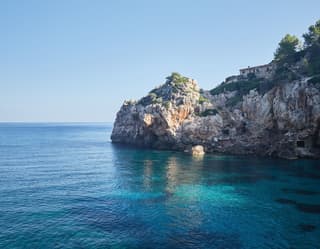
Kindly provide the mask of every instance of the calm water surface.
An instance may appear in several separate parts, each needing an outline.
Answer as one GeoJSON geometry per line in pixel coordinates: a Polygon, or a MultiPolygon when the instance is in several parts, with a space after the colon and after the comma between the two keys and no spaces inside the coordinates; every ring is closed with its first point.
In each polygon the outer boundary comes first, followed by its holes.
{"type": "Polygon", "coordinates": [[[4,124],[0,125],[0,248],[185,248],[212,248],[227,249],[250,248],[284,248],[311,249],[320,248],[320,161],[305,160],[292,161],[243,157],[207,155],[200,161],[182,153],[135,149],[111,145],[109,137],[112,128],[110,124],[4,124]]]}

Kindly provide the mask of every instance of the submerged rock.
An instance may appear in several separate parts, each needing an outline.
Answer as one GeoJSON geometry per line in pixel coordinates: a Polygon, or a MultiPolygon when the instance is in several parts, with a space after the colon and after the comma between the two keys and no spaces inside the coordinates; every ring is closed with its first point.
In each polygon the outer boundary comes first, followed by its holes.
{"type": "Polygon", "coordinates": [[[200,91],[196,81],[182,76],[174,72],[163,85],[152,90],[149,94],[138,101],[128,101],[124,103],[117,115],[111,138],[113,142],[160,149],[189,150],[194,144],[204,147],[207,152],[216,152],[238,154],[252,154],[266,156],[274,156],[293,159],[299,157],[320,158],[320,97],[319,84],[311,84],[305,79],[285,82],[281,84],[275,84],[262,94],[255,88],[240,96],[239,91],[224,91],[213,94],[207,91],[200,91]]]}

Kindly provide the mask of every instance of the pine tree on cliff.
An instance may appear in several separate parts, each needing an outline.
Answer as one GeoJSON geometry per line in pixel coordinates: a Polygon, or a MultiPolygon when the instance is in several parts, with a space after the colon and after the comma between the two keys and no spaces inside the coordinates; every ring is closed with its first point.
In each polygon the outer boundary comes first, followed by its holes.
{"type": "Polygon", "coordinates": [[[295,53],[297,52],[299,47],[300,43],[299,39],[295,36],[294,35],[286,34],[284,38],[279,42],[279,45],[274,55],[276,61],[285,62],[289,63],[293,61],[295,53]]]}

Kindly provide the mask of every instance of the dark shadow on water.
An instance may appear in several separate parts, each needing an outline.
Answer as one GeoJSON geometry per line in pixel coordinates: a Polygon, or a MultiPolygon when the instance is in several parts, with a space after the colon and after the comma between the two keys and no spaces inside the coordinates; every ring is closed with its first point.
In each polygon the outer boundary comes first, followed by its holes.
{"type": "Polygon", "coordinates": [[[292,176],[302,178],[306,178],[318,180],[320,179],[320,175],[318,173],[304,172],[300,170],[297,170],[297,171],[290,174],[292,176]]]}
{"type": "MultiPolygon", "coordinates": [[[[238,234],[216,231],[209,231],[199,228],[188,228],[174,225],[172,219],[170,222],[163,216],[162,225],[152,222],[146,222],[148,215],[140,210],[150,211],[154,207],[146,205],[157,201],[161,202],[170,197],[170,195],[162,197],[150,198],[146,200],[130,200],[123,198],[90,198],[84,197],[76,199],[78,204],[66,212],[77,220],[75,221],[83,226],[87,226],[92,229],[102,231],[121,241],[118,245],[128,248],[164,248],[178,249],[180,248],[191,249],[195,248],[200,249],[214,248],[215,249],[238,249],[242,248],[239,235],[238,234]]],[[[112,241],[108,242],[104,241],[106,247],[114,245],[112,241]]]]}
{"type": "Polygon", "coordinates": [[[184,233],[172,233],[169,235],[169,239],[167,243],[167,248],[188,248],[192,249],[195,248],[205,248],[226,249],[224,248],[233,249],[238,249],[242,248],[242,246],[238,236],[233,234],[229,234],[216,232],[210,232],[202,231],[198,229],[192,229],[184,233]]]}
{"type": "Polygon", "coordinates": [[[316,230],[316,226],[311,224],[302,223],[300,224],[299,225],[299,229],[303,232],[311,232],[315,230],[316,230]]]}
{"type": "Polygon", "coordinates": [[[316,191],[307,190],[303,189],[298,189],[286,188],[282,188],[281,190],[286,193],[301,195],[315,195],[320,193],[316,191]]]}
{"type": "Polygon", "coordinates": [[[287,205],[291,205],[295,206],[295,208],[302,212],[308,213],[319,214],[320,214],[320,205],[314,204],[309,204],[298,202],[297,201],[284,198],[278,198],[280,199],[276,199],[275,201],[281,204],[287,205]]]}
{"type": "Polygon", "coordinates": [[[295,205],[297,203],[293,200],[291,200],[283,198],[278,198],[280,199],[276,199],[276,203],[277,202],[281,204],[291,204],[295,205]]]}
{"type": "Polygon", "coordinates": [[[82,198],[77,205],[68,212],[73,216],[77,217],[79,222],[85,225],[111,233],[117,231],[121,231],[121,233],[128,233],[133,232],[135,228],[146,229],[144,222],[136,216],[132,215],[134,210],[135,201],[131,201],[118,198],[109,198],[105,199],[95,198],[82,198]]]}

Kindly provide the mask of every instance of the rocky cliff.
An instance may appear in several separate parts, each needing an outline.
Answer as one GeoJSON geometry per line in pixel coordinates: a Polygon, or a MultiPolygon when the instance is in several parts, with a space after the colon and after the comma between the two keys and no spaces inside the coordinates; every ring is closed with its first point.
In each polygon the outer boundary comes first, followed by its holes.
{"type": "Polygon", "coordinates": [[[320,157],[320,81],[308,78],[302,78],[274,84],[270,82],[249,81],[235,82],[231,84],[223,84],[210,91],[200,90],[196,82],[192,79],[173,73],[162,86],[154,89],[145,97],[137,101],[126,101],[117,114],[111,138],[113,142],[160,149],[189,150],[191,146],[202,145],[206,152],[216,152],[238,154],[249,154],[290,158],[307,157],[316,158],[320,157]]]}

